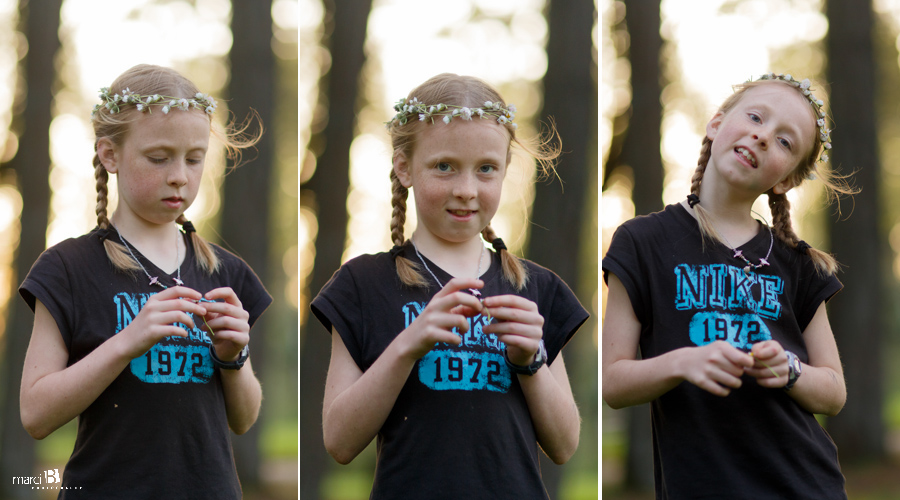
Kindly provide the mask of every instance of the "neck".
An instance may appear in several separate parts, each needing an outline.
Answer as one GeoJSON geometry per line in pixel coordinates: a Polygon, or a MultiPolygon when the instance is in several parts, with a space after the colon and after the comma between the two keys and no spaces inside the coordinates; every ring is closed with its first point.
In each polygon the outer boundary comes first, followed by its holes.
{"type": "Polygon", "coordinates": [[[175,272],[185,257],[186,247],[175,223],[155,224],[125,216],[117,212],[111,218],[111,222],[121,237],[125,239],[132,248],[137,250],[146,258],[159,268],[168,273],[175,272]]]}
{"type": "Polygon", "coordinates": [[[411,238],[419,252],[437,265],[443,270],[452,276],[469,278],[476,277],[476,274],[483,274],[490,265],[490,259],[484,255],[486,251],[480,237],[473,238],[464,242],[449,242],[432,237],[426,236],[427,232],[416,231],[411,238]]]}

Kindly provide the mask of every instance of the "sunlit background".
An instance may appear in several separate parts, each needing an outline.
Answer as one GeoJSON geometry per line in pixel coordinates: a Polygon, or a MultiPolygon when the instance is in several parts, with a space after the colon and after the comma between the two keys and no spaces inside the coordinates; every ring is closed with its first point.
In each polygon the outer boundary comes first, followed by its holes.
{"type": "MultiPolygon", "coordinates": [[[[825,39],[829,25],[823,0],[713,0],[701,2],[690,0],[661,0],[660,5],[662,48],[660,62],[661,79],[666,82],[661,98],[663,108],[660,152],[665,170],[663,204],[677,203],[689,194],[690,177],[696,167],[705,126],[723,100],[732,93],[732,86],[772,71],[811,79],[816,95],[828,101],[828,86],[825,77],[825,39]]],[[[602,165],[606,165],[613,139],[621,130],[614,130],[616,117],[625,113],[631,103],[631,69],[627,55],[630,41],[624,22],[626,7],[623,1],[599,0],[600,24],[601,79],[599,89],[600,116],[599,139],[602,165]]],[[[835,219],[835,210],[826,206],[821,184],[807,182],[787,194],[792,206],[791,215],[799,235],[816,247],[828,250],[829,244],[824,224],[835,219]]],[[[601,255],[605,254],[614,231],[623,222],[635,216],[635,207],[631,200],[634,181],[628,168],[610,177],[601,195],[601,255]]],[[[613,485],[623,480],[623,457],[626,444],[624,411],[612,411],[602,403],[603,438],[603,485],[613,485]]],[[[873,0],[877,30],[875,48],[878,64],[897,65],[896,49],[900,49],[900,4],[897,0],[873,0]]],[[[879,136],[883,175],[882,192],[895,192],[900,166],[900,127],[895,120],[886,120],[879,136]]],[[[889,231],[895,280],[900,278],[900,215],[892,211],[884,218],[891,221],[889,231]]],[[[896,431],[900,397],[893,388],[885,403],[896,431]]],[[[771,221],[765,199],[760,198],[753,209],[771,221]]],[[[835,123],[835,147],[840,147],[841,123],[835,123]]],[[[895,453],[900,452],[900,441],[895,436],[889,446],[895,453]]]]}
{"type": "MultiPolygon", "coordinates": [[[[52,166],[49,182],[52,192],[50,217],[47,233],[47,246],[86,233],[96,225],[93,168],[93,134],[90,122],[91,107],[99,102],[98,89],[109,86],[118,75],[135,64],[147,63],[173,67],[221,103],[214,119],[224,122],[232,111],[241,120],[249,110],[229,110],[225,96],[230,75],[228,55],[232,45],[230,1],[222,0],[65,0],[62,4],[59,34],[61,46],[56,58],[57,77],[50,137],[52,166]]],[[[296,319],[298,304],[296,214],[298,206],[296,112],[292,105],[279,109],[277,97],[275,119],[265,124],[267,133],[275,134],[273,178],[282,189],[273,191],[272,226],[280,229],[272,241],[274,253],[282,257],[271,268],[275,278],[264,281],[276,301],[266,314],[270,325],[292,325],[291,329],[280,328],[269,337],[271,349],[279,351],[269,367],[257,367],[257,372],[273,370],[266,388],[266,413],[261,421],[263,454],[269,462],[262,473],[267,481],[285,483],[289,493],[297,487],[297,405],[296,360],[282,354],[296,351],[296,319]],[[288,227],[281,223],[288,213],[288,227]]],[[[19,30],[19,1],[0,0],[0,162],[7,162],[17,153],[17,138],[11,129],[13,111],[23,98],[13,92],[23,88],[21,70],[16,66],[29,50],[25,36],[19,30]]],[[[316,25],[300,25],[298,0],[272,0],[272,48],[280,77],[277,87],[283,102],[293,103],[297,88],[298,39],[319,31],[316,25]]],[[[10,260],[17,245],[22,200],[11,177],[0,178],[0,307],[4,312],[16,294],[10,260]]],[[[228,242],[222,242],[217,231],[225,160],[221,146],[212,141],[199,196],[187,214],[204,237],[228,247],[228,242]]],[[[38,444],[38,460],[62,469],[74,443],[74,421],[38,444]]],[[[115,206],[115,176],[110,177],[110,214],[115,206]]],[[[252,161],[240,168],[254,169],[252,161]]]]}

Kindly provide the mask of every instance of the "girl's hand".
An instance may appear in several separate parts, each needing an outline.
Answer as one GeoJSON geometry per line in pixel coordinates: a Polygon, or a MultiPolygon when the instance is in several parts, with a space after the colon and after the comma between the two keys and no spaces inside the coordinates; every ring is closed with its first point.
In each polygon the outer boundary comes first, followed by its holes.
{"type": "Polygon", "coordinates": [[[236,360],[239,356],[241,351],[249,342],[249,314],[243,307],[235,292],[229,286],[212,290],[206,293],[204,298],[213,302],[200,302],[206,309],[204,316],[205,323],[199,326],[207,332],[216,350],[216,355],[223,361],[228,362],[236,360]]]}
{"type": "Polygon", "coordinates": [[[769,388],[778,388],[783,387],[787,384],[789,367],[787,356],[783,347],[778,341],[773,340],[769,340],[754,344],[751,350],[755,363],[751,368],[744,369],[746,373],[756,378],[759,385],[769,388]]]}
{"type": "Polygon", "coordinates": [[[447,283],[432,299],[419,315],[398,337],[404,347],[402,352],[411,359],[417,360],[433,349],[436,343],[461,344],[461,334],[467,333],[469,326],[467,316],[471,316],[473,311],[481,310],[481,303],[476,297],[461,291],[471,288],[481,288],[484,283],[480,280],[469,278],[454,278],[447,283]],[[451,332],[456,327],[460,333],[451,332]]]}
{"type": "Polygon", "coordinates": [[[204,316],[208,312],[204,306],[195,302],[201,298],[200,292],[187,288],[179,286],[169,288],[150,297],[139,313],[130,324],[117,335],[126,340],[126,355],[132,359],[142,355],[162,339],[169,336],[178,336],[187,337],[189,332],[176,323],[180,323],[193,328],[194,323],[189,313],[199,316],[204,316]]]}
{"type": "Polygon", "coordinates": [[[482,309],[482,315],[489,314],[498,321],[485,326],[482,331],[497,335],[499,340],[505,343],[507,348],[507,355],[510,362],[519,366],[528,366],[533,362],[543,335],[542,327],[545,319],[540,315],[536,304],[528,299],[514,295],[499,295],[485,298],[482,305],[486,311],[482,309]]]}
{"type": "Polygon", "coordinates": [[[741,387],[741,375],[755,363],[750,355],[743,352],[724,341],[717,341],[704,346],[687,348],[683,350],[685,355],[681,362],[681,370],[684,379],[701,388],[715,395],[726,397],[732,390],[741,387]]]}

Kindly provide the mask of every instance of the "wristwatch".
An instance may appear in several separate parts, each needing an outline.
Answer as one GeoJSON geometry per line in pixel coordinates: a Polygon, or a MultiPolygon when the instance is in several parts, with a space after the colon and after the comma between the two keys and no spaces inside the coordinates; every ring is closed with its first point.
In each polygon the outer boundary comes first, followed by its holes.
{"type": "Polygon", "coordinates": [[[800,376],[802,371],[802,366],[798,357],[790,351],[784,351],[788,359],[788,383],[782,388],[786,391],[790,391],[800,376]]]}
{"type": "Polygon", "coordinates": [[[543,339],[539,343],[539,348],[536,353],[534,361],[530,365],[524,366],[516,365],[511,362],[508,357],[508,352],[504,355],[507,365],[511,371],[517,374],[532,376],[547,362],[547,353],[543,339]]]}
{"type": "Polygon", "coordinates": [[[242,368],[249,356],[249,346],[246,344],[235,361],[227,362],[220,360],[216,354],[215,348],[213,344],[210,344],[209,349],[210,356],[215,366],[221,369],[238,370],[242,368]]]}

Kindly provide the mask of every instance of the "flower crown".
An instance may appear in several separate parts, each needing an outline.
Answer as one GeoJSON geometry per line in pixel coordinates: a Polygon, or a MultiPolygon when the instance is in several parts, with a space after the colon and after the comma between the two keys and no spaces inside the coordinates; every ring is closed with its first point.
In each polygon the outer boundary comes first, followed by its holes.
{"type": "Polygon", "coordinates": [[[501,102],[486,101],[482,107],[469,107],[441,104],[428,105],[420,102],[415,97],[407,101],[404,97],[394,105],[394,109],[398,112],[391,121],[385,122],[386,128],[405,125],[411,116],[418,116],[418,121],[424,121],[430,119],[434,123],[434,116],[443,116],[442,121],[449,124],[455,116],[462,119],[471,121],[474,115],[483,118],[487,116],[496,117],[498,123],[503,124],[509,123],[515,129],[518,124],[512,123],[515,117],[516,107],[512,104],[508,104],[505,108],[501,102]]]}
{"type": "Polygon", "coordinates": [[[106,102],[94,106],[91,115],[92,119],[101,108],[105,107],[112,114],[118,113],[121,106],[132,104],[141,112],[151,112],[151,105],[161,106],[162,113],[167,114],[172,108],[186,111],[192,109],[200,109],[211,115],[215,112],[217,104],[214,98],[206,94],[197,92],[194,97],[190,99],[155,94],[146,96],[132,92],[129,88],[124,89],[121,96],[117,94],[111,95],[108,87],[102,87],[99,92],[100,99],[106,102]]]}
{"type": "Polygon", "coordinates": [[[823,144],[825,150],[818,161],[827,162],[829,158],[828,152],[832,147],[830,134],[832,130],[827,128],[825,119],[826,114],[823,108],[824,104],[822,100],[816,98],[810,89],[810,82],[808,78],[801,81],[796,80],[789,74],[781,74],[769,73],[761,76],[757,81],[768,80],[780,80],[788,83],[800,89],[802,93],[809,101],[816,110],[817,118],[816,124],[819,130],[819,137],[823,144]]]}

